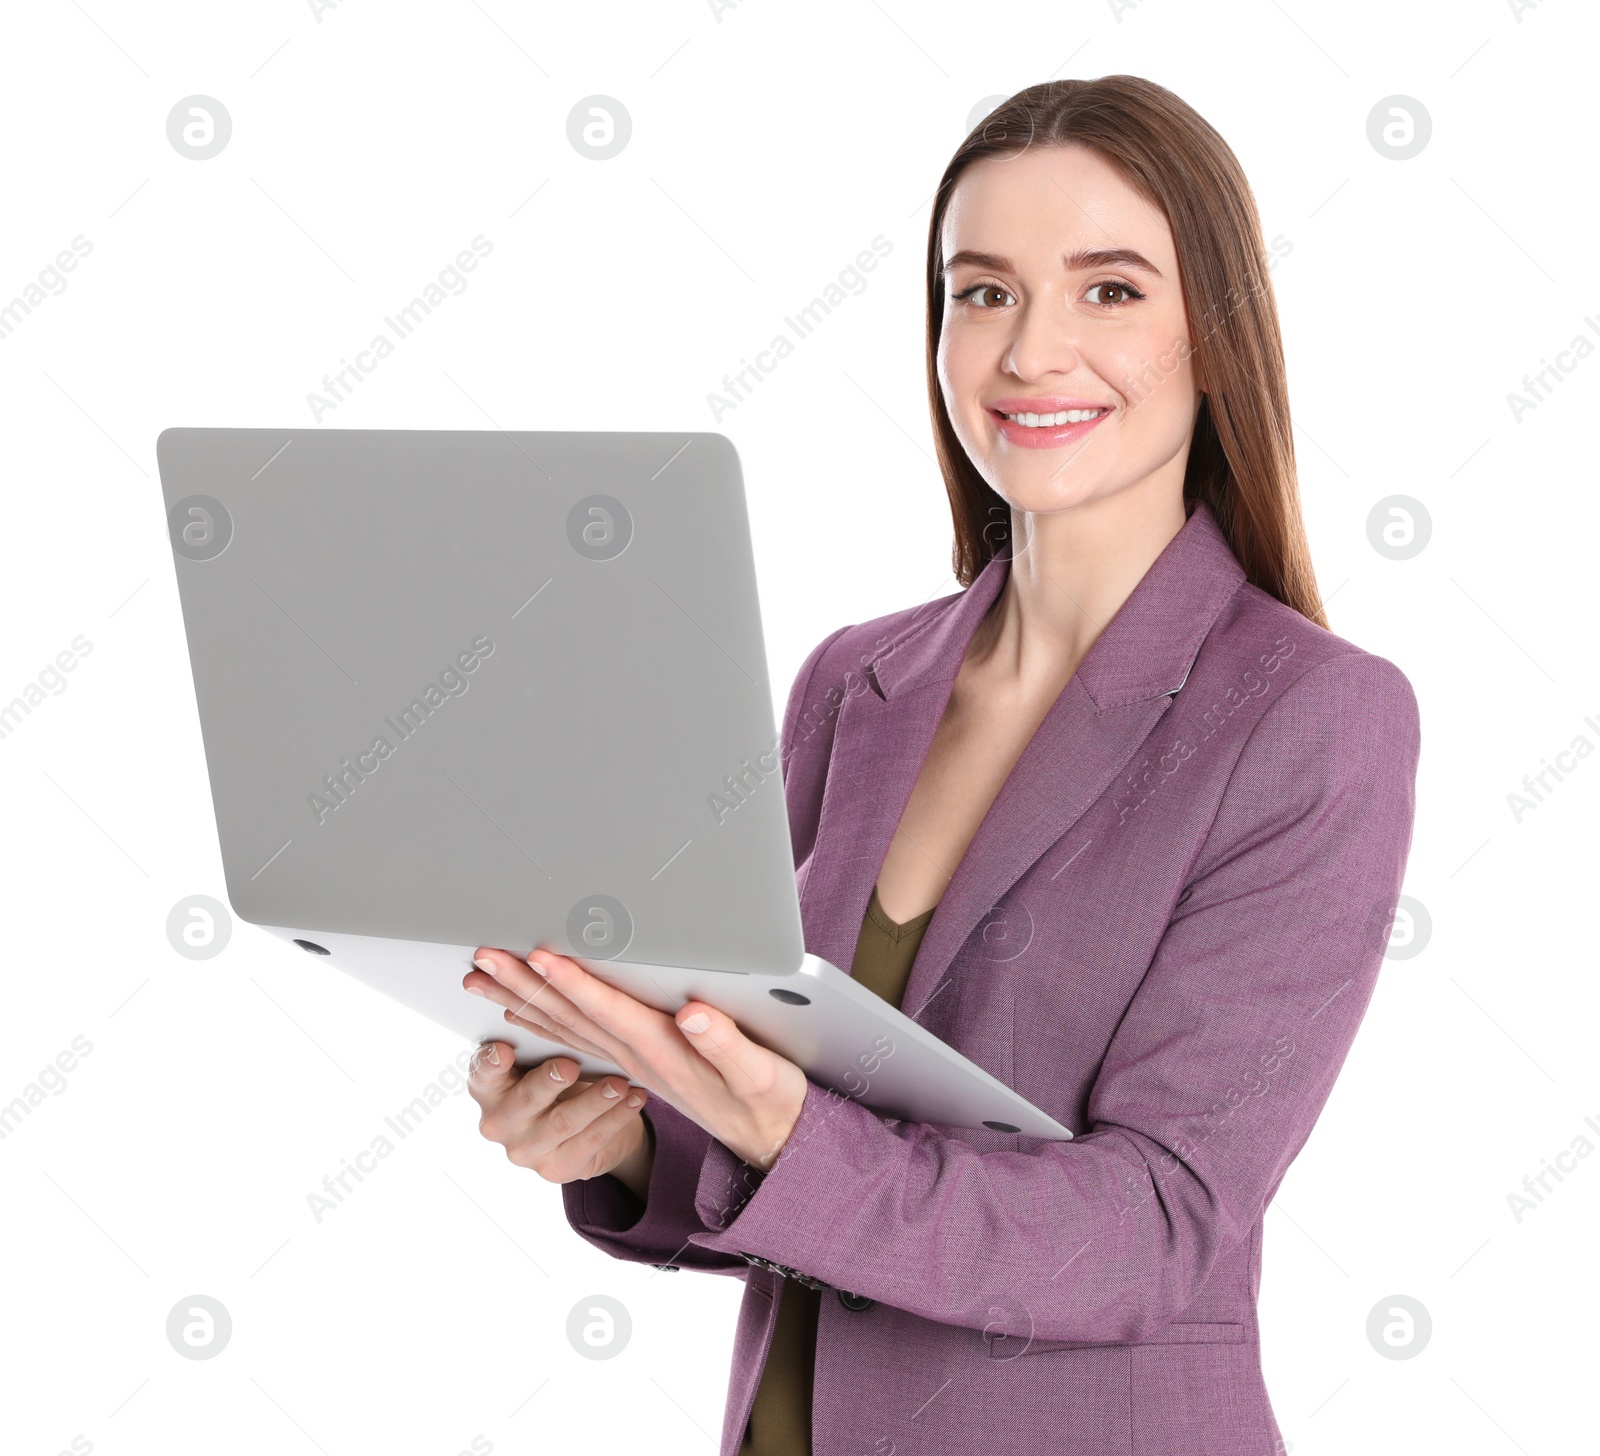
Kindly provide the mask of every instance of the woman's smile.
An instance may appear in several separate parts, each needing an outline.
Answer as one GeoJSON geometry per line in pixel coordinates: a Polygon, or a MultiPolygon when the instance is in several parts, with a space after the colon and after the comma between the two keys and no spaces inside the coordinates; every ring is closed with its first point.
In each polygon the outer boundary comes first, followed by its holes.
{"type": "Polygon", "coordinates": [[[1113,412],[1111,407],[1078,400],[1055,397],[1007,397],[985,407],[1001,437],[1011,443],[1027,449],[1053,449],[1074,443],[1086,435],[1113,412]]]}

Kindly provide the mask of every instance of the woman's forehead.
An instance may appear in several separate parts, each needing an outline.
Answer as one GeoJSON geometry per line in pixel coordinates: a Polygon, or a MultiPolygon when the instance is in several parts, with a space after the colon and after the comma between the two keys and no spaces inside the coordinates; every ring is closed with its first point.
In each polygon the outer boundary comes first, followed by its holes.
{"type": "Polygon", "coordinates": [[[1108,161],[1084,146],[1036,147],[974,163],[963,172],[951,194],[941,226],[942,252],[947,259],[962,251],[1014,258],[1014,262],[1038,262],[1037,254],[1087,254],[1098,250],[1124,248],[1138,252],[1165,275],[1176,258],[1167,218],[1108,161]]]}

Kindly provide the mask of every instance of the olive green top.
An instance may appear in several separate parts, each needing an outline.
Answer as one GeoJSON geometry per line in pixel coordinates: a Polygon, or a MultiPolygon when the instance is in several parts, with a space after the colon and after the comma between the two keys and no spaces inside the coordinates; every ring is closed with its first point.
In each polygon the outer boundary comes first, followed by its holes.
{"type": "MultiPolygon", "coordinates": [[[[812,1404],[815,1344],[822,1293],[786,1278],[780,1291],[777,1321],[740,1451],[740,1456],[811,1456],[812,1404]]],[[[898,1008],[922,937],[935,911],[931,909],[901,926],[888,918],[881,907],[874,887],[858,939],[851,970],[852,977],[898,1008]]]]}

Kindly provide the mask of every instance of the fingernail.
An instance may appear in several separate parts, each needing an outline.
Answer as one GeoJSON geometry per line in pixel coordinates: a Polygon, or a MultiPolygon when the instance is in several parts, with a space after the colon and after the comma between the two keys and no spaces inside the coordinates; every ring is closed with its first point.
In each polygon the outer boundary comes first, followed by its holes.
{"type": "Polygon", "coordinates": [[[630,1107],[636,1108],[642,1105],[643,1099],[636,1093],[629,1096],[626,1104],[630,1107]]]}
{"type": "Polygon", "coordinates": [[[482,1045],[479,1050],[483,1060],[488,1062],[491,1066],[499,1067],[501,1063],[497,1048],[493,1043],[482,1045]]]}
{"type": "Polygon", "coordinates": [[[464,988],[470,993],[482,997],[486,997],[486,993],[482,988],[475,985],[471,985],[464,988]]]}
{"type": "Polygon", "coordinates": [[[492,961],[486,957],[477,957],[472,961],[475,967],[491,974],[495,973],[496,967],[492,961]]]}
{"type": "Polygon", "coordinates": [[[679,1023],[683,1030],[693,1033],[704,1031],[709,1025],[710,1021],[708,1014],[702,1011],[693,1014],[679,1023]]]}
{"type": "Polygon", "coordinates": [[[548,971],[541,964],[531,959],[527,962],[529,968],[542,978],[548,979],[548,971]]]}
{"type": "Polygon", "coordinates": [[[550,1069],[549,1074],[552,1079],[560,1083],[566,1080],[559,1067],[553,1065],[550,1069]]]}
{"type": "Polygon", "coordinates": [[[614,1099],[621,1095],[620,1091],[612,1084],[607,1084],[602,1088],[603,1096],[609,1099],[614,1099]]]}

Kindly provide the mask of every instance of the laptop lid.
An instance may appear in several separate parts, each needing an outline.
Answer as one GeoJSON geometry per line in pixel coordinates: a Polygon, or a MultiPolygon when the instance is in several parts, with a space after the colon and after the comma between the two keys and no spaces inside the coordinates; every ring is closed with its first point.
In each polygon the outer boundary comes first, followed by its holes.
{"type": "Polygon", "coordinates": [[[715,433],[169,428],[158,437],[157,454],[229,901],[251,923],[452,944],[491,944],[523,953],[539,942],[590,958],[787,975],[803,960],[803,943],[740,463],[731,441],[715,433]]]}

